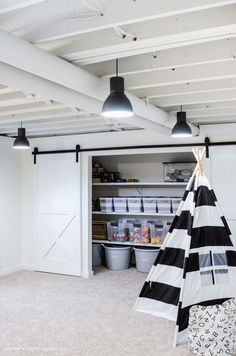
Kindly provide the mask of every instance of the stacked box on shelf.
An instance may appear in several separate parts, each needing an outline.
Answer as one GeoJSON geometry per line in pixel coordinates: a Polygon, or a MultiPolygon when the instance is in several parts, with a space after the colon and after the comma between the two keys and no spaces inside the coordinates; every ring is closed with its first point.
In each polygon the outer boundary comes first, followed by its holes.
{"type": "Polygon", "coordinates": [[[145,197],[142,197],[143,205],[143,209],[145,213],[156,213],[157,211],[157,198],[153,196],[147,197],[143,196],[145,197]]]}
{"type": "Polygon", "coordinates": [[[157,197],[157,205],[158,213],[165,214],[171,213],[171,198],[169,197],[157,197]]]}
{"type": "Polygon", "coordinates": [[[114,209],[114,211],[118,213],[122,213],[127,212],[127,198],[125,197],[113,197],[114,209]]]}
{"type": "Polygon", "coordinates": [[[182,198],[180,197],[172,197],[171,200],[172,212],[175,213],[176,213],[180,204],[182,200],[182,198]]]}
{"type": "Polygon", "coordinates": [[[128,211],[131,213],[138,213],[143,211],[142,206],[142,197],[138,197],[134,196],[133,197],[129,196],[131,197],[127,197],[128,207],[128,211]]]}
{"type": "Polygon", "coordinates": [[[106,234],[107,236],[106,225],[106,221],[93,221],[92,224],[92,239],[104,240],[107,239],[106,234]]]}
{"type": "Polygon", "coordinates": [[[101,197],[99,198],[100,204],[100,208],[101,212],[109,213],[114,211],[113,206],[113,197],[101,197]]]}

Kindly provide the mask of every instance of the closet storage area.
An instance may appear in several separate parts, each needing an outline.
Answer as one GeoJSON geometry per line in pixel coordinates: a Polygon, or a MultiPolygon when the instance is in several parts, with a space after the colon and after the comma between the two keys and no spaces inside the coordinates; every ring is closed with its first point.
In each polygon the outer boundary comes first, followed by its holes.
{"type": "MultiPolygon", "coordinates": [[[[126,246],[131,248],[132,256],[130,260],[131,265],[135,265],[134,251],[137,258],[149,258],[152,264],[163,242],[180,203],[185,188],[194,168],[194,159],[192,153],[188,152],[176,152],[128,154],[92,157],[92,244],[100,244],[105,247],[106,257],[109,250],[126,246]],[[150,251],[158,251],[151,255],[150,251]]],[[[106,264],[107,257],[101,260],[106,264]]]]}

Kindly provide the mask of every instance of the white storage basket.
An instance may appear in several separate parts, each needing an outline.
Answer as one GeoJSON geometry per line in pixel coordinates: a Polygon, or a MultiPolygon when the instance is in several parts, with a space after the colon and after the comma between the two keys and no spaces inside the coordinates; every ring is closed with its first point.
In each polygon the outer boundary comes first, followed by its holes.
{"type": "Polygon", "coordinates": [[[127,197],[128,205],[128,211],[132,213],[137,213],[142,212],[142,198],[140,197],[127,197]]]}
{"type": "Polygon", "coordinates": [[[157,211],[157,198],[155,197],[151,197],[151,196],[149,197],[144,197],[142,198],[143,202],[143,209],[145,213],[156,213],[157,211]]]}
{"type": "Polygon", "coordinates": [[[122,213],[127,212],[127,198],[125,197],[113,197],[114,207],[114,211],[118,213],[122,213]]]}
{"type": "Polygon", "coordinates": [[[165,214],[171,213],[171,198],[167,197],[157,197],[157,205],[158,213],[165,214]]]}
{"type": "Polygon", "coordinates": [[[176,213],[181,202],[182,198],[180,197],[173,197],[171,198],[172,212],[175,213],[176,213]]]}
{"type": "Polygon", "coordinates": [[[112,212],[113,210],[113,198],[111,197],[101,197],[99,198],[100,204],[100,208],[101,212],[112,212]]]}

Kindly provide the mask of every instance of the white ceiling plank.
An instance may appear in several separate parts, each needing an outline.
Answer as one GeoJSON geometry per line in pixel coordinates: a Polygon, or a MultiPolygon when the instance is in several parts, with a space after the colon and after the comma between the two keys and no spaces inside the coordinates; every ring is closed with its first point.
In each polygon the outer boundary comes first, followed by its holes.
{"type": "Polygon", "coordinates": [[[197,82],[176,84],[146,88],[143,88],[134,90],[130,90],[130,92],[137,96],[145,98],[152,98],[158,97],[175,95],[208,91],[215,91],[223,89],[227,89],[236,87],[236,78],[229,77],[231,78],[222,79],[218,80],[217,79],[208,81],[197,82]]]}
{"type": "Polygon", "coordinates": [[[7,108],[5,107],[1,108],[0,111],[0,116],[13,115],[18,114],[33,113],[49,111],[49,112],[64,109],[67,107],[63,104],[54,104],[50,106],[41,106],[27,107],[27,105],[20,105],[19,108],[15,106],[15,107],[12,108],[8,106],[7,108]]]}
{"type": "MultiPolygon", "coordinates": [[[[0,60],[4,63],[0,63],[1,81],[6,85],[17,87],[24,91],[23,87],[31,87],[32,92],[45,97],[50,100],[51,99],[58,101],[72,107],[79,104],[80,108],[88,112],[99,114],[101,113],[103,103],[109,92],[109,84],[100,79],[69,63],[48,53],[46,53],[32,45],[7,33],[0,31],[0,40],[3,46],[6,44],[5,50],[0,53],[0,60]],[[32,59],[29,62],[28,58],[32,59]]],[[[175,118],[164,111],[153,106],[147,107],[144,101],[130,94],[128,94],[133,106],[134,113],[142,118],[152,121],[157,125],[157,131],[162,130],[162,126],[171,128],[175,122],[175,118]]]]}
{"type": "Polygon", "coordinates": [[[0,123],[6,123],[14,121],[15,122],[24,122],[36,120],[49,119],[54,118],[58,118],[62,117],[62,118],[75,116],[76,118],[80,115],[84,115],[84,112],[79,113],[79,112],[76,113],[68,110],[68,109],[64,110],[60,110],[59,112],[42,113],[26,114],[19,114],[4,116],[4,117],[0,119],[0,123]]]}
{"type": "Polygon", "coordinates": [[[27,8],[32,6],[37,5],[41,3],[44,3],[48,0],[33,0],[19,1],[15,1],[11,3],[8,1],[8,5],[7,3],[4,7],[1,0],[0,13],[0,15],[15,11],[27,8]]]}
{"type": "Polygon", "coordinates": [[[205,117],[230,116],[234,115],[236,118],[236,105],[235,107],[231,107],[227,108],[228,107],[222,108],[206,108],[201,110],[189,111],[187,112],[188,116],[188,119],[203,118],[205,117]]]}
{"type": "Polygon", "coordinates": [[[165,97],[153,99],[150,101],[155,105],[157,105],[161,107],[168,107],[176,105],[186,105],[200,103],[205,103],[229,101],[236,99],[236,87],[235,89],[225,90],[205,93],[189,94],[182,95],[176,96],[165,97]]]}
{"type": "Polygon", "coordinates": [[[236,9],[236,5],[234,4],[223,8],[218,8],[185,14],[163,18],[146,22],[130,25],[125,28],[126,31],[137,36],[137,41],[127,38],[123,39],[112,29],[100,31],[90,34],[85,34],[73,39],[69,41],[57,41],[53,44],[40,44],[43,49],[48,50],[57,55],[69,61],[77,61],[81,64],[87,64],[105,61],[111,59],[124,57],[161,50],[189,45],[197,43],[235,36],[236,32],[235,15],[236,9]]]}
{"type": "MultiPolygon", "coordinates": [[[[236,38],[230,38],[216,41],[209,46],[209,42],[164,50],[158,50],[155,52],[156,58],[152,52],[129,57],[119,58],[119,74],[122,75],[144,73],[152,71],[159,70],[190,66],[197,64],[213,63],[219,61],[227,61],[236,57],[236,38]]],[[[114,59],[110,61],[100,62],[87,65],[84,68],[100,77],[109,77],[115,75],[115,66],[114,59]]]]}
{"type": "Polygon", "coordinates": [[[178,68],[174,70],[170,69],[169,70],[157,71],[149,73],[143,73],[135,75],[129,75],[125,76],[126,90],[134,90],[142,88],[146,88],[162,86],[188,83],[192,83],[208,81],[214,80],[236,78],[236,61],[229,61],[226,66],[224,63],[214,63],[202,65],[196,65],[193,67],[188,67],[178,68]]]}
{"type": "Polygon", "coordinates": [[[104,16],[97,16],[89,21],[80,20],[81,10],[81,2],[60,0],[56,2],[56,12],[51,13],[52,6],[50,4],[51,0],[45,7],[39,10],[39,14],[34,14],[32,24],[40,18],[51,17],[52,22],[44,25],[36,27],[34,32],[34,25],[31,26],[31,30],[24,34],[24,38],[31,42],[41,43],[46,41],[50,41],[63,38],[110,28],[114,26],[121,26],[129,24],[133,24],[142,21],[148,21],[154,19],[186,13],[206,9],[213,8],[235,3],[235,1],[209,0],[164,0],[146,0],[143,7],[143,2],[122,0],[98,0],[104,11],[104,16]],[[60,21],[53,21],[55,14],[60,21]],[[65,11],[65,2],[67,6],[65,11]]]}
{"type": "MultiPolygon", "coordinates": [[[[232,99],[234,100],[222,101],[221,101],[206,103],[201,103],[187,104],[183,105],[183,110],[187,111],[188,112],[193,112],[197,110],[201,110],[215,108],[215,109],[232,108],[236,107],[236,99],[232,99]]],[[[167,108],[165,109],[173,114],[175,114],[178,110],[179,112],[180,107],[179,105],[175,105],[167,108]]]]}
{"type": "Polygon", "coordinates": [[[199,117],[199,118],[197,117],[193,119],[193,118],[188,119],[189,122],[199,125],[213,124],[230,123],[236,122],[236,114],[232,115],[212,116],[199,117]]]}

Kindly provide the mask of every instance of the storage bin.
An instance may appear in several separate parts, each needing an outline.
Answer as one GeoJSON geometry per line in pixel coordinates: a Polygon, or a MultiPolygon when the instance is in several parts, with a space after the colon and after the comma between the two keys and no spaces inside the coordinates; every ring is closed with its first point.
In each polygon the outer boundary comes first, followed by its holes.
{"type": "Polygon", "coordinates": [[[171,199],[168,197],[157,197],[157,205],[158,213],[166,214],[167,213],[171,213],[171,199]]]}
{"type": "Polygon", "coordinates": [[[113,241],[124,242],[129,240],[129,229],[126,225],[126,223],[117,221],[113,221],[111,222],[107,222],[108,239],[111,241],[113,241]]]}
{"type": "Polygon", "coordinates": [[[172,212],[175,213],[176,213],[181,202],[182,198],[180,197],[172,197],[171,200],[172,212]]]}
{"type": "Polygon", "coordinates": [[[150,224],[150,239],[152,244],[162,244],[164,240],[165,234],[165,232],[163,224],[157,222],[155,223],[150,224]]]}
{"type": "Polygon", "coordinates": [[[142,198],[140,197],[127,197],[128,207],[128,211],[132,213],[135,213],[142,212],[142,198]]]}
{"type": "Polygon", "coordinates": [[[156,248],[142,247],[135,247],[134,250],[135,251],[136,267],[137,271],[142,272],[148,273],[150,270],[155,261],[159,251],[160,250],[156,248]]]}
{"type": "Polygon", "coordinates": [[[125,197],[113,197],[114,209],[114,211],[118,213],[122,213],[127,212],[127,198],[125,197]]]}
{"type": "Polygon", "coordinates": [[[134,223],[132,227],[130,229],[129,234],[130,242],[136,243],[136,242],[141,240],[141,223],[134,223]]]}
{"type": "Polygon", "coordinates": [[[151,197],[152,196],[148,197],[144,197],[142,198],[143,204],[143,208],[144,212],[149,213],[156,213],[157,211],[157,198],[155,197],[151,197]]]}
{"type": "Polygon", "coordinates": [[[127,269],[129,268],[131,253],[131,247],[123,246],[118,247],[116,246],[108,246],[104,245],[105,250],[106,262],[107,268],[114,270],[120,270],[127,269]]]}
{"type": "Polygon", "coordinates": [[[92,264],[93,266],[97,266],[102,264],[101,259],[101,245],[99,244],[92,244],[92,264]]]}
{"type": "Polygon", "coordinates": [[[100,197],[99,200],[100,204],[100,208],[101,212],[113,212],[113,198],[111,197],[100,197]]]}
{"type": "Polygon", "coordinates": [[[92,224],[92,239],[104,239],[108,238],[105,236],[107,235],[106,230],[106,222],[104,221],[93,221],[92,224]]]}
{"type": "Polygon", "coordinates": [[[196,163],[194,162],[177,162],[175,163],[163,162],[164,172],[164,180],[167,182],[188,182],[191,177],[193,172],[196,165],[196,163]]]}

